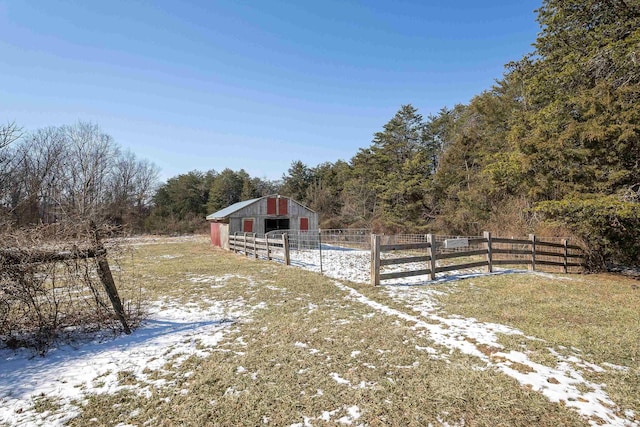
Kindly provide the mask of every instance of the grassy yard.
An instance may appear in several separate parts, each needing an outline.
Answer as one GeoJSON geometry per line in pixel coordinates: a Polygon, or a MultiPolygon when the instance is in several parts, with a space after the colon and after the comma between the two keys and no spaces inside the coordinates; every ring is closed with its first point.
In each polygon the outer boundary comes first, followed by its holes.
{"type": "MultiPolygon", "coordinates": [[[[143,379],[130,372],[118,372],[118,379],[124,387],[113,393],[91,394],[77,405],[83,409],[70,425],[221,425],[270,425],[471,426],[528,425],[551,426],[578,426],[603,424],[603,418],[578,413],[567,400],[554,401],[506,372],[510,369],[527,373],[526,363],[502,363],[498,356],[511,350],[525,352],[533,362],[552,367],[570,358],[583,375],[586,394],[591,383],[606,384],[604,388],[616,406],[610,409],[629,424],[640,422],[639,317],[640,291],[632,287],[637,282],[610,276],[549,276],[522,274],[489,276],[431,286],[373,288],[366,285],[336,281],[312,272],[215,250],[204,240],[173,243],[159,242],[134,246],[132,254],[120,263],[124,278],[142,286],[144,298],[153,303],[154,310],[188,307],[204,310],[213,303],[230,307],[223,321],[233,321],[226,335],[204,357],[195,356],[146,371],[143,379]],[[455,319],[475,317],[477,324],[491,322],[519,329],[524,334],[496,333],[500,342],[489,347],[472,336],[459,336],[460,344],[437,341],[433,327],[444,334],[456,327],[455,319]],[[150,379],[162,379],[161,386],[150,386],[150,379]],[[234,310],[241,305],[250,308],[240,315],[234,310]],[[461,351],[463,344],[471,346],[472,351],[461,351]],[[597,364],[601,369],[580,368],[597,364]]],[[[42,401],[41,405],[55,407],[55,402],[42,401]]]]}
{"type": "Polygon", "coordinates": [[[573,357],[608,368],[601,372],[585,370],[585,377],[594,382],[607,384],[607,392],[619,406],[638,412],[640,405],[640,284],[637,280],[609,274],[589,275],[560,275],[553,277],[525,274],[483,278],[447,285],[446,292],[438,299],[447,313],[476,318],[481,321],[499,323],[514,326],[528,335],[545,339],[542,341],[504,335],[501,341],[507,348],[516,349],[526,347],[540,363],[552,366],[558,363],[558,359],[548,348],[553,348],[566,357],[573,357]]]}

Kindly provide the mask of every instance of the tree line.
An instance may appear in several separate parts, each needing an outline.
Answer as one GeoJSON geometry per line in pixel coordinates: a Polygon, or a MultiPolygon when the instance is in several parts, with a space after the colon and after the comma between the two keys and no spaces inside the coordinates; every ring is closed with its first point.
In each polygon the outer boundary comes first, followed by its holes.
{"type": "Polygon", "coordinates": [[[528,232],[570,235],[587,241],[600,265],[611,261],[640,264],[640,60],[640,2],[636,0],[544,0],[536,15],[541,29],[531,53],[508,64],[502,77],[490,88],[472,98],[468,104],[460,104],[423,117],[412,104],[402,105],[394,116],[375,133],[369,146],[361,149],[350,159],[310,166],[295,160],[280,181],[272,181],[249,176],[244,170],[193,171],[172,178],[158,187],[156,167],[121,151],[95,125],[85,124],[40,130],[16,140],[19,132],[11,123],[0,130],[0,175],[2,212],[18,222],[49,221],[62,213],[78,215],[98,214],[111,221],[131,224],[144,231],[184,232],[202,229],[206,215],[238,201],[275,193],[290,196],[320,213],[321,228],[366,227],[381,232],[436,232],[476,236],[483,228],[518,235],[528,232]]]}
{"type": "Polygon", "coordinates": [[[454,234],[475,235],[485,228],[515,234],[532,231],[575,236],[585,241],[592,250],[593,260],[602,266],[607,262],[640,263],[640,60],[640,2],[629,0],[544,0],[536,14],[541,30],[533,45],[533,52],[507,65],[504,75],[492,87],[472,98],[468,104],[445,108],[424,119],[412,105],[404,105],[373,139],[370,147],[359,151],[349,162],[338,162],[310,168],[299,162],[293,164],[284,180],[284,188],[322,214],[326,225],[365,225],[391,232],[415,232],[427,229],[454,234]]]}
{"type": "Polygon", "coordinates": [[[172,178],[159,187],[153,198],[153,209],[146,221],[146,231],[165,233],[187,233],[206,230],[205,217],[209,214],[217,211],[237,202],[272,194],[278,193],[280,186],[280,182],[251,177],[245,170],[235,171],[227,168],[218,173],[214,170],[203,172],[195,170],[172,178]]]}
{"type": "Polygon", "coordinates": [[[31,132],[24,132],[14,122],[0,126],[0,217],[5,223],[20,227],[38,224],[49,224],[61,221],[92,221],[100,223],[107,222],[117,225],[128,224],[141,229],[145,217],[149,212],[157,185],[159,169],[146,159],[139,159],[129,151],[123,151],[110,135],[103,132],[97,124],[79,122],[73,125],[47,127],[31,132]]]}

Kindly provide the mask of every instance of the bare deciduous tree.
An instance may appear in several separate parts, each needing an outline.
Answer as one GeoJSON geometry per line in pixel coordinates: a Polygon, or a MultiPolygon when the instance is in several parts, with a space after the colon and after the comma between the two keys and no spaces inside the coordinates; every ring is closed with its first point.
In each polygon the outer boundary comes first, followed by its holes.
{"type": "Polygon", "coordinates": [[[127,151],[123,153],[110,136],[102,131],[98,125],[84,122],[68,126],[43,128],[25,135],[13,122],[0,127],[0,206],[3,217],[21,226],[42,223],[46,224],[69,218],[100,223],[111,222],[119,225],[128,224],[141,228],[158,181],[158,168],[148,161],[137,159],[133,153],[127,151]]]}

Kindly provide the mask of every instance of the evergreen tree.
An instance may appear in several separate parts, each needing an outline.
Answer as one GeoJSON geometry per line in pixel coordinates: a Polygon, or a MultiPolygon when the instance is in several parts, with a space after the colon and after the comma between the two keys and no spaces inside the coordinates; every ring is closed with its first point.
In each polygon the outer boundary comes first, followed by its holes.
{"type": "Polygon", "coordinates": [[[245,181],[250,179],[247,173],[243,170],[236,172],[228,168],[226,168],[216,176],[210,188],[207,207],[209,212],[214,212],[241,201],[245,181]]]}
{"type": "Polygon", "coordinates": [[[288,196],[301,203],[306,204],[307,202],[306,197],[308,188],[312,185],[312,176],[310,168],[301,161],[298,160],[293,162],[288,170],[287,175],[283,175],[283,184],[281,190],[282,194],[288,196]]]}
{"type": "Polygon", "coordinates": [[[421,226],[430,216],[425,201],[431,178],[435,170],[439,150],[436,139],[430,134],[422,117],[412,105],[403,105],[393,118],[384,126],[382,131],[375,133],[370,148],[360,150],[351,160],[351,168],[348,173],[349,178],[344,181],[342,194],[343,214],[346,220],[356,223],[360,226],[370,226],[375,218],[378,228],[389,230],[404,230],[421,226]]]}

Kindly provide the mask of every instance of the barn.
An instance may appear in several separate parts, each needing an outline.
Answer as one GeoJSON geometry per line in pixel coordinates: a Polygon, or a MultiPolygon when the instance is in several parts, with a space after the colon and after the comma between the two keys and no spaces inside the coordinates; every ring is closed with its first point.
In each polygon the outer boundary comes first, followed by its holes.
{"type": "Polygon", "coordinates": [[[260,236],[274,230],[284,230],[301,231],[318,230],[318,214],[300,203],[290,198],[278,195],[271,195],[236,203],[206,217],[210,224],[212,245],[228,249],[228,236],[238,232],[256,233],[260,236]]]}

